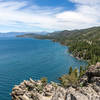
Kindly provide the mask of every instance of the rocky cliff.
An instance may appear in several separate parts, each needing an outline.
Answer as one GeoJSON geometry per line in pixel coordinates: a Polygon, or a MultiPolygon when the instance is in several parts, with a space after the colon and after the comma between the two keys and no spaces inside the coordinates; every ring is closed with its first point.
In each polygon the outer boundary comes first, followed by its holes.
{"type": "Polygon", "coordinates": [[[39,81],[35,81],[31,79],[28,81],[26,81],[26,80],[19,85],[16,85],[12,90],[11,97],[12,95],[12,100],[100,100],[100,63],[98,63],[95,65],[90,66],[86,72],[81,78],[79,82],[79,85],[76,87],[70,87],[66,88],[66,89],[61,86],[59,86],[61,85],[53,82],[52,82],[44,85],[39,79],[39,81]]]}

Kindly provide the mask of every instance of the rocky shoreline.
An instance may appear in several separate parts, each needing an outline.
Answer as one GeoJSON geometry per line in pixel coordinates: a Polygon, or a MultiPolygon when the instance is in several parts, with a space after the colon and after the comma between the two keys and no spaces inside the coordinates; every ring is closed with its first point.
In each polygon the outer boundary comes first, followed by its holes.
{"type": "Polygon", "coordinates": [[[53,82],[45,84],[44,86],[44,84],[41,80],[35,81],[31,79],[26,81],[25,79],[22,83],[19,84],[21,85],[16,85],[12,90],[11,97],[12,95],[12,100],[100,100],[100,63],[98,63],[95,65],[90,66],[84,75],[80,78],[79,83],[77,87],[73,87],[71,86],[67,88],[62,87],[61,85],[53,82]]]}

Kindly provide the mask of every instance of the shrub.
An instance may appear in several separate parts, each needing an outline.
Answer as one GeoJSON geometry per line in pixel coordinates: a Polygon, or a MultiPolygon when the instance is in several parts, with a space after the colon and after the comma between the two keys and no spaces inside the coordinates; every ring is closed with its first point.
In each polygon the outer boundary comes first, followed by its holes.
{"type": "Polygon", "coordinates": [[[44,86],[48,83],[48,79],[46,77],[42,77],[44,78],[41,78],[41,81],[44,86]]]}
{"type": "Polygon", "coordinates": [[[78,81],[78,70],[79,69],[75,68],[74,71],[73,70],[70,74],[66,74],[60,77],[60,79],[59,79],[62,86],[66,88],[67,87],[72,86],[76,86],[78,81]]]}

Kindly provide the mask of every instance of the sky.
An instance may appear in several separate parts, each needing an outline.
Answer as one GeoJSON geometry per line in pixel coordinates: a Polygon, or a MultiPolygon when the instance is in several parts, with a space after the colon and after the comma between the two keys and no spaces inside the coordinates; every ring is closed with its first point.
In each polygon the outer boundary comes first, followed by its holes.
{"type": "Polygon", "coordinates": [[[96,26],[100,26],[100,0],[0,0],[0,32],[12,32],[10,31],[17,32],[27,32],[46,31],[50,31],[48,32],[56,31],[67,30],[82,29],[96,26]]]}

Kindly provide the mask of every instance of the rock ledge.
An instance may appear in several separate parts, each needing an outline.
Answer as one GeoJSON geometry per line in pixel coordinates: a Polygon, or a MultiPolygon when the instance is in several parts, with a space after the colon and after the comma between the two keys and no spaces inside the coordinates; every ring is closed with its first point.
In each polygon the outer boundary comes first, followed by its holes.
{"type": "Polygon", "coordinates": [[[52,82],[44,85],[40,80],[36,81],[35,81],[31,79],[27,81],[25,80],[21,83],[19,84],[21,85],[16,85],[12,90],[11,97],[12,95],[12,100],[100,100],[100,63],[95,64],[97,65],[93,65],[89,67],[89,68],[80,80],[80,83],[78,83],[84,85],[82,86],[77,86],[77,88],[70,87],[65,89],[65,88],[62,87],[56,83],[52,82]]]}

